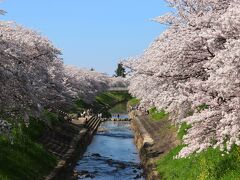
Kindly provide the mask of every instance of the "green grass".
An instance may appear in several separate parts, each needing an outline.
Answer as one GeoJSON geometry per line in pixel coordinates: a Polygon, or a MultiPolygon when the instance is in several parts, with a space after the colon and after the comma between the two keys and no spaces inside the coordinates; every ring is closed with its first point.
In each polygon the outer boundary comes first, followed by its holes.
{"type": "Polygon", "coordinates": [[[84,101],[80,99],[75,102],[74,106],[68,113],[74,115],[72,116],[76,115],[76,112],[82,112],[87,109],[92,109],[95,114],[100,112],[101,110],[103,117],[111,117],[111,115],[109,111],[110,108],[114,107],[113,111],[120,113],[121,112],[126,112],[125,103],[123,106],[123,103],[127,102],[128,100],[132,98],[130,94],[128,92],[120,91],[109,91],[98,95],[97,97],[96,95],[95,101],[94,101],[90,104],[85,103],[84,101]],[[120,104],[118,103],[122,103],[119,106],[115,107],[115,105],[120,104]]]}
{"type": "Polygon", "coordinates": [[[41,118],[44,119],[47,124],[52,127],[57,125],[61,123],[60,118],[56,113],[50,112],[46,110],[44,110],[44,111],[41,118]]]}
{"type": "Polygon", "coordinates": [[[201,104],[203,105],[199,105],[197,108],[197,112],[200,112],[204,110],[209,108],[209,105],[205,104],[201,104]]]}
{"type": "Polygon", "coordinates": [[[70,114],[76,114],[76,112],[82,112],[86,109],[90,109],[91,107],[91,105],[85,102],[81,99],[79,99],[76,101],[75,102],[73,106],[69,111],[66,111],[70,114]]]}
{"type": "Polygon", "coordinates": [[[184,122],[185,123],[182,123],[180,128],[178,132],[178,137],[181,141],[182,140],[184,135],[186,134],[188,129],[191,128],[191,125],[188,125],[188,124],[184,122]]]}
{"type": "Polygon", "coordinates": [[[76,112],[82,112],[86,109],[93,109],[94,113],[99,113],[97,112],[102,111],[104,117],[111,117],[111,115],[108,111],[109,108],[113,107],[115,108],[112,110],[118,112],[118,111],[126,113],[126,109],[124,105],[122,104],[116,107],[114,107],[117,104],[127,102],[130,98],[131,100],[131,96],[128,92],[116,91],[107,91],[109,92],[105,92],[97,96],[96,97],[95,101],[90,104],[85,103],[84,101],[80,99],[75,102],[75,106],[73,107],[69,113],[72,114],[76,114],[76,112]],[[105,109],[104,111],[102,110],[105,109]]]}
{"type": "MultiPolygon", "coordinates": [[[[194,154],[187,158],[173,159],[179,152],[184,146],[180,145],[173,149],[159,160],[157,164],[159,173],[162,179],[171,180],[231,180],[236,180],[240,179],[240,147],[235,146],[229,154],[224,153],[217,149],[210,148],[198,154],[194,154]]],[[[181,140],[184,135],[185,135],[190,126],[185,123],[179,129],[178,136],[181,140]]]]}
{"type": "Polygon", "coordinates": [[[89,104],[88,104],[81,99],[78,99],[75,103],[78,107],[84,109],[89,107],[89,104]]]}
{"type": "MultiPolygon", "coordinates": [[[[111,117],[111,115],[109,111],[109,109],[117,105],[117,104],[127,102],[130,98],[131,100],[131,96],[128,92],[116,91],[110,91],[101,94],[97,96],[95,102],[93,104],[93,109],[95,113],[102,111],[103,117],[111,117]]],[[[118,108],[114,109],[117,110],[117,109],[118,108]]]]}
{"type": "Polygon", "coordinates": [[[140,102],[140,100],[134,97],[132,98],[128,101],[128,106],[132,106],[131,107],[138,105],[140,102]]]}
{"type": "Polygon", "coordinates": [[[51,155],[39,144],[36,141],[39,137],[45,127],[42,121],[31,120],[30,125],[27,129],[23,124],[21,124],[14,128],[13,133],[14,140],[12,145],[7,137],[1,136],[0,139],[0,179],[13,180],[22,180],[43,179],[43,176],[47,175],[56,165],[57,159],[51,155]]]}
{"type": "Polygon", "coordinates": [[[96,101],[106,105],[106,106],[110,106],[114,105],[119,102],[126,101],[127,101],[132,97],[128,94],[130,93],[125,92],[111,91],[112,92],[107,92],[103,93],[100,95],[96,97],[96,101]]]}
{"type": "Polygon", "coordinates": [[[127,114],[127,107],[126,102],[121,102],[123,103],[120,103],[116,105],[112,108],[110,109],[110,113],[115,114],[127,114]]]}
{"type": "Polygon", "coordinates": [[[183,146],[178,146],[172,150],[164,157],[158,161],[158,170],[162,179],[175,180],[194,180],[196,179],[203,180],[207,179],[212,180],[235,180],[240,179],[240,147],[234,147],[230,154],[225,154],[223,157],[221,150],[209,148],[207,151],[192,155],[188,158],[176,159],[174,161],[173,157],[176,156],[183,146]]]}
{"type": "Polygon", "coordinates": [[[168,113],[163,110],[159,111],[155,108],[151,108],[149,111],[149,115],[150,119],[154,120],[155,121],[159,121],[163,120],[168,119],[169,115],[169,113],[168,113]]]}

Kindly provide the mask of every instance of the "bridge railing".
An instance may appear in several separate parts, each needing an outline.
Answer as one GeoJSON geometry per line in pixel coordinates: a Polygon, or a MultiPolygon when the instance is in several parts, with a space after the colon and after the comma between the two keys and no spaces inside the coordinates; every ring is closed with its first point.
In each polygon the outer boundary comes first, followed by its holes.
{"type": "Polygon", "coordinates": [[[128,91],[128,87],[111,87],[107,90],[112,91],[128,91]]]}

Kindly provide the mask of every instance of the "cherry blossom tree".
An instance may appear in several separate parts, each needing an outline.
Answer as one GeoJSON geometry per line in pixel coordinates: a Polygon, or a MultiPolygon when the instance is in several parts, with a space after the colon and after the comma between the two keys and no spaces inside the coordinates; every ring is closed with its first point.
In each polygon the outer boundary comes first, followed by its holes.
{"type": "Polygon", "coordinates": [[[94,71],[90,71],[71,66],[65,66],[61,57],[61,51],[53,46],[51,42],[40,34],[35,31],[25,28],[13,22],[6,22],[0,21],[0,94],[0,134],[5,133],[11,130],[10,124],[3,119],[14,119],[16,123],[21,119],[25,120],[27,125],[30,116],[39,117],[44,109],[49,107],[63,110],[72,105],[76,98],[81,98],[89,102],[92,101],[97,94],[108,89],[108,85],[112,80],[108,76],[94,71]]]}
{"type": "Polygon", "coordinates": [[[67,65],[64,67],[65,77],[65,86],[68,87],[69,91],[74,97],[83,99],[87,102],[90,102],[94,100],[96,95],[108,89],[109,85],[110,78],[107,76],[101,73],[94,71],[83,69],[78,68],[74,66],[67,65]]]}
{"type": "Polygon", "coordinates": [[[140,57],[132,58],[124,62],[125,66],[131,69],[130,76],[130,92],[141,100],[143,106],[150,107],[155,106],[159,109],[164,109],[173,114],[176,119],[172,118],[174,123],[179,123],[186,122],[192,126],[183,140],[186,145],[179,154],[178,157],[185,157],[194,152],[200,152],[210,147],[219,147],[223,150],[230,150],[233,144],[240,145],[239,139],[240,135],[239,104],[239,72],[238,68],[239,54],[239,13],[240,2],[235,0],[168,0],[169,4],[176,9],[176,13],[169,14],[153,19],[158,22],[168,24],[169,28],[155,40],[149,48],[140,57]],[[197,107],[203,104],[208,104],[207,109],[199,111],[197,107]],[[187,112],[191,109],[195,111],[193,116],[187,117],[187,112]]]}
{"type": "Polygon", "coordinates": [[[129,83],[128,79],[124,78],[119,76],[120,77],[115,77],[109,78],[108,86],[111,88],[112,87],[128,87],[129,83]]]}
{"type": "Polygon", "coordinates": [[[1,110],[6,110],[7,112],[9,108],[13,111],[23,112],[28,111],[32,112],[42,104],[46,103],[46,99],[39,97],[45,97],[46,89],[50,89],[49,86],[56,78],[55,70],[51,72],[52,69],[58,67],[54,65],[56,65],[60,61],[57,57],[60,51],[53,47],[53,45],[46,39],[42,37],[35,32],[24,28],[14,23],[5,22],[1,22],[0,26],[1,34],[1,48],[1,61],[0,65],[1,71],[1,91],[3,95],[1,98],[1,110]]]}

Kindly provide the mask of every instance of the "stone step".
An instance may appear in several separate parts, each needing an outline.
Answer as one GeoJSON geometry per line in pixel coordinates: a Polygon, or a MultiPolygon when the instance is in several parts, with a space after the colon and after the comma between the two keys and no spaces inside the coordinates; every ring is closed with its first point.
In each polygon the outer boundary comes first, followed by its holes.
{"type": "Polygon", "coordinates": [[[90,121],[89,122],[87,125],[88,129],[89,127],[90,129],[95,122],[97,118],[95,117],[90,121]]]}

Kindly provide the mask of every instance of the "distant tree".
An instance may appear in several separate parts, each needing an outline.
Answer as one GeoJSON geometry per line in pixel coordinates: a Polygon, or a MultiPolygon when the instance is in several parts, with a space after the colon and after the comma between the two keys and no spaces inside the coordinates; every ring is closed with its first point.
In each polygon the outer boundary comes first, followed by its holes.
{"type": "Polygon", "coordinates": [[[91,68],[90,71],[95,71],[95,69],[93,68],[91,68]]]}
{"type": "Polygon", "coordinates": [[[124,67],[123,67],[122,63],[119,63],[117,68],[115,72],[117,74],[114,76],[119,77],[125,77],[126,76],[126,72],[124,67]]]}

